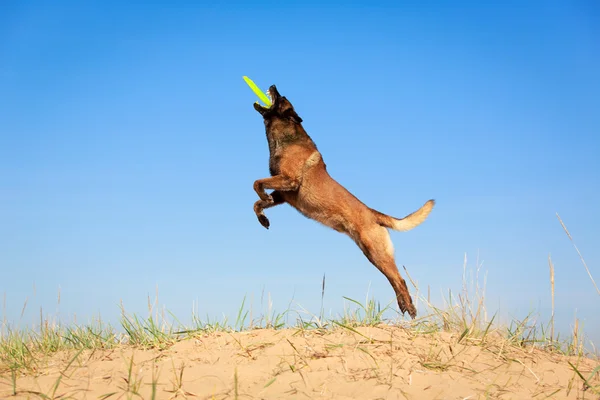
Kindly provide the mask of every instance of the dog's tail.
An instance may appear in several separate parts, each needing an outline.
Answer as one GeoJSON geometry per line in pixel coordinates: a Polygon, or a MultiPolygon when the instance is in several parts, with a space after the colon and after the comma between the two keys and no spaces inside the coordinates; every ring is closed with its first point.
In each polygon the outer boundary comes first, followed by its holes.
{"type": "Polygon", "coordinates": [[[392,217],[374,210],[373,210],[376,220],[379,225],[399,231],[407,231],[412,229],[424,222],[435,205],[435,201],[433,199],[427,201],[420,209],[400,219],[392,217]]]}

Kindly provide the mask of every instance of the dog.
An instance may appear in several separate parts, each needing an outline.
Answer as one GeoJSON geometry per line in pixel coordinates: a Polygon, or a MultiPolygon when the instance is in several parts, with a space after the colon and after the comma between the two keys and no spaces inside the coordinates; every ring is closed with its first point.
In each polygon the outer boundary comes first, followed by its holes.
{"type": "Polygon", "coordinates": [[[329,175],[324,161],[314,142],[302,126],[302,120],[286,97],[280,95],[274,84],[267,91],[272,103],[271,107],[263,107],[257,101],[253,107],[263,116],[270,155],[269,166],[271,177],[254,181],[254,189],[260,199],[254,203],[254,211],[261,225],[268,229],[270,225],[269,219],[264,215],[264,210],[286,202],[305,216],[348,236],[357,244],[369,261],[383,273],[390,283],[395,293],[398,305],[403,315],[406,311],[414,319],[417,314],[405,281],[401,276],[395,263],[393,245],[387,228],[399,231],[407,231],[421,224],[427,218],[435,204],[435,200],[429,200],[418,210],[403,218],[395,218],[370,208],[363,203],[329,175]],[[265,190],[273,190],[269,195],[265,190]]]}

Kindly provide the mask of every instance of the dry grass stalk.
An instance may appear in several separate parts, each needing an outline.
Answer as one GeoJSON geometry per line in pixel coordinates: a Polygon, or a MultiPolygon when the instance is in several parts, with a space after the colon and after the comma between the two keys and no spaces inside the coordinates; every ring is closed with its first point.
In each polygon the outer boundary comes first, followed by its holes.
{"type": "Polygon", "coordinates": [[[553,342],[554,340],[554,328],[555,298],[555,287],[554,270],[554,266],[551,259],[551,257],[549,254],[548,259],[548,260],[550,271],[551,294],[551,328],[550,341],[553,342]]]}
{"type": "Polygon", "coordinates": [[[573,335],[572,344],[573,354],[579,354],[579,335],[580,337],[579,330],[579,321],[576,317],[575,320],[573,330],[573,335]]]}
{"type": "Polygon", "coordinates": [[[587,273],[593,284],[598,294],[600,295],[600,290],[596,284],[586,263],[582,255],[577,247],[574,242],[574,241],[567,228],[560,217],[558,213],[556,213],[558,219],[563,228],[570,240],[578,254],[585,268],[587,273]]]}

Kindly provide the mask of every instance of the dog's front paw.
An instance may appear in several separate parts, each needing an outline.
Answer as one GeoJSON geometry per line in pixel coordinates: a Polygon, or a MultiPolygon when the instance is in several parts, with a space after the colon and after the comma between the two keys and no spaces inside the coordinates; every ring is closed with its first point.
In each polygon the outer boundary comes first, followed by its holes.
{"type": "Polygon", "coordinates": [[[267,229],[269,229],[270,223],[267,217],[263,214],[258,214],[257,216],[260,224],[267,229]]]}

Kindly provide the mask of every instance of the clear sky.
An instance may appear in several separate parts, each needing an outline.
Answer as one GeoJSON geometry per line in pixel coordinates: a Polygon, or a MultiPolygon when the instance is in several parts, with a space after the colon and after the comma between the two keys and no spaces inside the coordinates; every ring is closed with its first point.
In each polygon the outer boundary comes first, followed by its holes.
{"type": "Polygon", "coordinates": [[[89,2],[3,1],[0,7],[0,292],[5,295],[5,318],[16,323],[27,298],[26,324],[38,319],[40,306],[47,313],[82,322],[100,313],[105,320],[117,320],[121,299],[127,310],[145,315],[147,296],[159,291],[159,302],[185,321],[195,303],[201,315],[217,316],[234,314],[246,294],[259,313],[261,292],[270,293],[276,310],[283,311],[290,301],[318,314],[322,275],[328,276],[324,308],[335,315],[344,308],[343,296],[363,300],[368,293],[384,304],[393,300],[391,287],[348,238],[305,218],[287,205],[266,211],[272,226],[267,232],[253,214],[253,180],[268,176],[268,150],[261,116],[251,107],[256,98],[241,78],[248,74],[263,90],[273,83],[293,104],[324,157],[330,174],[369,206],[398,217],[408,214],[433,197],[438,203],[427,221],[410,233],[391,232],[398,265],[405,265],[423,290],[428,286],[438,305],[443,293],[460,291],[465,252],[470,270],[482,261],[481,274],[487,274],[487,308],[518,319],[533,310],[547,317],[550,305],[548,253],[555,263],[557,322],[565,332],[577,315],[588,333],[600,343],[600,299],[554,213],[561,214],[595,277],[600,282],[600,210],[600,8],[594,1],[510,1],[494,5],[471,2],[240,2],[207,2],[158,1],[148,6],[118,1],[89,2]]]}

